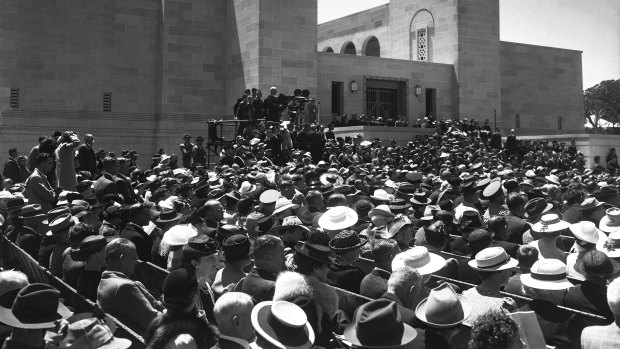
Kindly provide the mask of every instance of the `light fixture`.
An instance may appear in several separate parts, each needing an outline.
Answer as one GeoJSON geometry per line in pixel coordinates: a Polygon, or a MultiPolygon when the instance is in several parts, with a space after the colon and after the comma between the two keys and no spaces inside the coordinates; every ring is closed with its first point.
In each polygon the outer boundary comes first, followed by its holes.
{"type": "Polygon", "coordinates": [[[416,97],[419,97],[422,93],[422,87],[420,85],[416,85],[414,89],[414,93],[416,97]]]}
{"type": "Polygon", "coordinates": [[[352,80],[350,84],[350,88],[351,92],[355,94],[358,90],[358,83],[354,80],[352,80]]]}

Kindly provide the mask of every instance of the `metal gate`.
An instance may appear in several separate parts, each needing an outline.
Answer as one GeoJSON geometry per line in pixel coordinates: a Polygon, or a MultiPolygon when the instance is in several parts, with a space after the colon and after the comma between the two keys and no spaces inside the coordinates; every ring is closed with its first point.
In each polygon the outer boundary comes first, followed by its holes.
{"type": "Polygon", "coordinates": [[[399,99],[399,91],[395,89],[367,88],[366,91],[366,114],[370,116],[389,118],[395,118],[399,113],[399,107],[398,103],[399,99]]]}

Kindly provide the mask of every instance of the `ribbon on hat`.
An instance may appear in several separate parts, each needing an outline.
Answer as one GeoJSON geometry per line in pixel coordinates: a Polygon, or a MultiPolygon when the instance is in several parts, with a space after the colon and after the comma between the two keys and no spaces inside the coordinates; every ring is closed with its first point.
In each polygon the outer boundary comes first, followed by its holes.
{"type": "Polygon", "coordinates": [[[557,281],[565,279],[568,275],[566,273],[556,274],[541,274],[533,272],[531,272],[531,277],[534,279],[544,281],[557,281]]]}
{"type": "Polygon", "coordinates": [[[541,221],[542,225],[541,229],[539,230],[542,232],[546,231],[549,227],[550,225],[560,223],[561,221],[561,219],[559,217],[550,221],[541,221]]]}
{"type": "Polygon", "coordinates": [[[505,264],[509,262],[511,258],[510,256],[506,256],[508,257],[506,259],[499,262],[495,263],[491,265],[483,266],[478,265],[478,263],[475,264],[477,264],[477,268],[482,269],[487,269],[492,268],[505,264]]]}

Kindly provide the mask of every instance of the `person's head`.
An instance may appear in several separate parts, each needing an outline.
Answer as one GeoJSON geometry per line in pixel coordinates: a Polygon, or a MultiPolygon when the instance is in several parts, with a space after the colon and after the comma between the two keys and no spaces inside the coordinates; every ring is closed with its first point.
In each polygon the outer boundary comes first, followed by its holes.
{"type": "Polygon", "coordinates": [[[525,205],[527,202],[527,197],[521,193],[515,192],[509,194],[506,200],[506,203],[510,211],[517,214],[522,215],[525,213],[525,205]]]}
{"type": "Polygon", "coordinates": [[[272,235],[262,235],[255,240],[253,247],[253,254],[256,267],[272,273],[276,275],[285,269],[285,259],[284,246],[280,238],[272,235]]]}
{"type": "Polygon", "coordinates": [[[150,218],[150,207],[146,205],[141,203],[136,203],[138,204],[134,204],[128,209],[129,217],[128,217],[130,221],[140,226],[145,226],[149,224],[150,218]]]}
{"type": "Polygon", "coordinates": [[[119,170],[119,163],[118,161],[115,157],[107,156],[103,159],[103,163],[102,161],[104,171],[105,171],[113,175],[114,175],[118,174],[119,170]]]}
{"type": "Polygon", "coordinates": [[[396,241],[392,239],[377,239],[374,243],[372,250],[372,255],[376,266],[380,267],[384,269],[391,270],[391,265],[392,261],[396,255],[401,251],[396,241]]]}
{"type": "Polygon", "coordinates": [[[105,249],[105,261],[107,270],[120,272],[127,276],[129,276],[133,274],[135,267],[138,261],[138,257],[135,245],[130,241],[124,238],[116,238],[108,243],[105,249]]]}
{"type": "Polygon", "coordinates": [[[320,211],[324,209],[324,205],[323,196],[319,191],[315,190],[311,190],[307,193],[306,197],[306,201],[308,205],[308,207],[316,211],[320,211]]]}
{"type": "Polygon", "coordinates": [[[220,333],[226,336],[243,339],[249,341],[253,340],[254,332],[251,320],[251,314],[254,305],[250,296],[247,294],[239,292],[228,292],[220,297],[215,304],[214,309],[214,314],[220,333]]]}
{"type": "Polygon", "coordinates": [[[327,206],[330,207],[344,206],[348,206],[348,203],[345,195],[340,193],[335,193],[331,195],[330,195],[327,200],[327,206]]]}
{"type": "Polygon", "coordinates": [[[387,283],[387,291],[397,296],[400,301],[408,308],[413,309],[417,303],[420,297],[419,297],[424,288],[424,278],[413,268],[400,268],[394,271],[393,271],[387,283]]]}
{"type": "Polygon", "coordinates": [[[597,164],[601,163],[600,162],[600,157],[599,155],[595,155],[594,158],[594,162],[597,164]]]}
{"type": "Polygon", "coordinates": [[[84,142],[89,145],[92,145],[94,142],[94,138],[92,134],[86,134],[84,137],[84,142]]]}
{"type": "Polygon", "coordinates": [[[97,235],[97,232],[93,226],[89,224],[83,223],[79,223],[69,228],[68,239],[70,244],[72,248],[78,248],[82,240],[89,236],[97,235]]]}
{"type": "Polygon", "coordinates": [[[507,269],[503,270],[495,271],[478,271],[481,280],[485,283],[493,285],[502,286],[506,285],[511,275],[512,271],[513,270],[507,269]]]}
{"type": "Polygon", "coordinates": [[[523,344],[519,335],[519,328],[515,321],[508,315],[504,312],[498,311],[490,311],[477,318],[472,327],[471,332],[471,337],[469,343],[469,348],[476,349],[516,349],[523,348],[523,344]]]}
{"type": "Polygon", "coordinates": [[[38,153],[37,157],[35,162],[36,168],[44,174],[45,174],[49,173],[52,169],[54,164],[54,160],[51,154],[47,153],[38,153]]]}
{"type": "Polygon", "coordinates": [[[501,215],[495,215],[490,217],[487,223],[487,227],[489,232],[494,236],[496,236],[504,240],[508,238],[506,235],[506,221],[505,216],[501,215]]]}
{"type": "Polygon", "coordinates": [[[183,254],[182,259],[182,265],[189,267],[193,267],[198,282],[206,282],[211,284],[214,280],[218,270],[224,266],[218,255],[219,245],[215,240],[209,238],[203,234],[190,238],[188,244],[182,247],[183,254]]]}
{"type": "Polygon", "coordinates": [[[14,270],[8,270],[4,271],[0,271],[0,295],[1,295],[9,291],[22,288],[29,284],[28,278],[23,272],[14,270]]]}
{"type": "Polygon", "coordinates": [[[238,214],[241,216],[246,216],[251,213],[254,205],[253,204],[253,199],[249,197],[243,197],[236,203],[237,209],[238,214]]]}
{"type": "Polygon", "coordinates": [[[10,157],[16,159],[18,155],[17,148],[10,148],[8,151],[10,157]]]}
{"type": "Polygon", "coordinates": [[[519,268],[523,271],[529,272],[533,264],[538,260],[538,256],[539,252],[534,246],[528,245],[523,245],[518,248],[517,253],[517,259],[519,263],[519,268]]]}
{"type": "Polygon", "coordinates": [[[294,255],[294,260],[296,267],[295,271],[301,274],[309,276],[313,276],[320,281],[325,282],[327,281],[327,276],[329,269],[329,264],[317,261],[317,260],[308,257],[298,252],[294,255]]]}
{"type": "Polygon", "coordinates": [[[224,209],[222,205],[219,201],[215,200],[208,200],[205,204],[204,219],[218,222],[223,219],[224,213],[224,209]]]}

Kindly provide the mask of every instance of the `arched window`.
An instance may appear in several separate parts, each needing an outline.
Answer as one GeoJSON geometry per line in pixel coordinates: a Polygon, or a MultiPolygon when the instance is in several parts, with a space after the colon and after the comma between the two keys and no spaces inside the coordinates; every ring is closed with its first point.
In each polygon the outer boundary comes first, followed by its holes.
{"type": "Polygon", "coordinates": [[[366,40],[363,47],[363,51],[364,55],[369,56],[380,57],[380,44],[378,40],[374,35],[366,40]]]}
{"type": "Polygon", "coordinates": [[[423,9],[414,14],[410,26],[410,60],[432,62],[432,45],[431,38],[434,31],[434,18],[430,11],[423,9]]]}
{"type": "Polygon", "coordinates": [[[324,51],[322,52],[327,52],[332,53],[335,51],[329,46],[328,46],[322,50],[324,51]]]}
{"type": "Polygon", "coordinates": [[[357,51],[355,46],[352,42],[348,42],[343,45],[343,46],[340,53],[345,54],[357,55],[357,51]]]}

